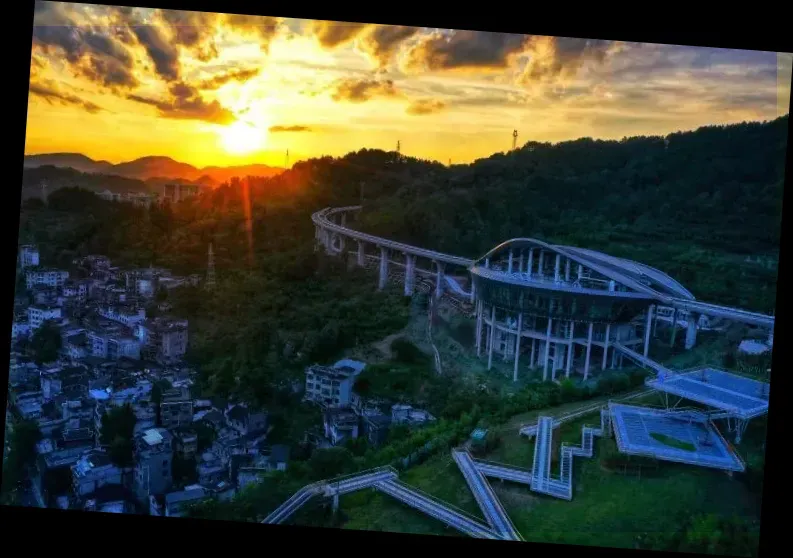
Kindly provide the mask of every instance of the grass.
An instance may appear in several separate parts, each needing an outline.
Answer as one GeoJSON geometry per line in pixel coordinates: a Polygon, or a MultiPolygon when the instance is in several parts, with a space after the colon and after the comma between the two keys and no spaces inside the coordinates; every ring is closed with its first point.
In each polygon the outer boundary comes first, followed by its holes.
{"type": "Polygon", "coordinates": [[[692,452],[696,451],[696,447],[692,444],[657,432],[653,432],[649,434],[651,437],[661,443],[674,448],[692,452]]]}

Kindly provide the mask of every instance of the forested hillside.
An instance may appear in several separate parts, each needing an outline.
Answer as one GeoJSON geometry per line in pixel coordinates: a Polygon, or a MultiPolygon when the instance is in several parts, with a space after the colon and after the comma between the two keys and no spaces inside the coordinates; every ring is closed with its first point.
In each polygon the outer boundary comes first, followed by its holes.
{"type": "Polygon", "coordinates": [[[477,257],[504,240],[516,237],[533,237],[552,242],[589,248],[644,262],[671,274],[701,298],[769,312],[773,310],[780,234],[788,116],[770,122],[711,127],[664,137],[642,137],[613,141],[579,140],[557,144],[529,143],[512,153],[496,155],[467,166],[456,166],[425,179],[407,183],[391,195],[381,196],[368,202],[360,227],[372,233],[463,256],[477,257]]]}

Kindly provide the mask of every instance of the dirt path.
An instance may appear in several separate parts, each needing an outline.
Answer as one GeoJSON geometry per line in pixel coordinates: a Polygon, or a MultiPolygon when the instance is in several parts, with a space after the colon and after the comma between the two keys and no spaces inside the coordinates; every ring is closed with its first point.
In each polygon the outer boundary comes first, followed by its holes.
{"type": "Polygon", "coordinates": [[[386,337],[380,341],[372,344],[372,346],[381,352],[387,359],[391,359],[393,355],[391,351],[391,343],[395,340],[404,336],[405,332],[401,331],[390,335],[386,337]]]}

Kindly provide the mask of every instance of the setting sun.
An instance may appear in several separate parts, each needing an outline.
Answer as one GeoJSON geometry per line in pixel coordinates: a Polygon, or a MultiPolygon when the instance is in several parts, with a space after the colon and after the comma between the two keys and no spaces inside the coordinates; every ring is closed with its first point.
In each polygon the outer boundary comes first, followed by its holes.
{"type": "Polygon", "coordinates": [[[265,132],[246,122],[238,120],[232,124],[223,128],[219,131],[221,143],[225,150],[231,154],[240,155],[254,152],[263,148],[265,141],[265,132]]]}

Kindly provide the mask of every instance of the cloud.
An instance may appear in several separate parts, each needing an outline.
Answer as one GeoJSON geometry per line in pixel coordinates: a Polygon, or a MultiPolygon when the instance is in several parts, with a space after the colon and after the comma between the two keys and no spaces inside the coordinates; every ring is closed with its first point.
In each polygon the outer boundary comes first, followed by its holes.
{"type": "Polygon", "coordinates": [[[177,119],[199,120],[222,125],[229,124],[235,121],[234,114],[224,107],[216,100],[209,102],[205,101],[194,87],[180,82],[170,86],[170,98],[166,100],[148,98],[137,95],[128,95],[127,98],[134,101],[156,107],[161,117],[177,119]]]}
{"type": "Polygon", "coordinates": [[[361,79],[349,78],[343,78],[333,83],[332,88],[332,98],[336,101],[347,101],[357,103],[365,102],[376,97],[400,97],[401,93],[397,89],[392,80],[361,79]]]}
{"type": "Polygon", "coordinates": [[[448,106],[445,102],[435,99],[421,99],[413,102],[407,107],[406,112],[411,115],[426,115],[436,113],[443,110],[448,106]]]}
{"type": "Polygon", "coordinates": [[[374,60],[378,67],[383,67],[387,65],[405,42],[418,34],[421,29],[416,27],[397,26],[385,25],[371,25],[367,29],[360,37],[358,41],[358,45],[361,50],[374,60]]]}
{"type": "Polygon", "coordinates": [[[276,125],[269,128],[269,132],[273,133],[286,132],[309,132],[313,129],[307,126],[297,125],[286,126],[280,125],[276,125]]]}
{"type": "Polygon", "coordinates": [[[29,88],[30,95],[39,97],[45,100],[51,104],[55,101],[57,101],[64,105],[77,106],[92,114],[105,110],[93,103],[82,99],[72,94],[61,91],[58,87],[56,83],[50,80],[42,80],[35,82],[31,82],[29,88]]]}
{"type": "Polygon", "coordinates": [[[217,89],[232,81],[245,82],[260,74],[260,69],[256,68],[233,70],[226,73],[215,76],[206,80],[202,81],[198,87],[203,90],[212,90],[217,89]]]}
{"type": "Polygon", "coordinates": [[[169,29],[175,43],[188,49],[200,60],[206,62],[218,56],[218,50],[215,41],[215,35],[222,21],[220,14],[201,12],[182,11],[162,9],[158,11],[159,17],[169,29]]]}
{"type": "Polygon", "coordinates": [[[271,41],[283,31],[283,18],[264,16],[243,15],[235,14],[227,14],[225,17],[225,25],[231,29],[244,35],[255,36],[259,41],[261,51],[268,52],[271,41]]]}
{"type": "Polygon", "coordinates": [[[119,40],[87,25],[77,25],[75,18],[78,14],[67,11],[67,6],[73,5],[48,2],[36,2],[35,9],[33,35],[34,55],[42,54],[61,57],[76,75],[81,75],[101,85],[111,88],[121,87],[132,88],[138,85],[138,81],[134,74],[134,59],[125,45],[119,40]]]}
{"type": "Polygon", "coordinates": [[[590,63],[597,65],[604,63],[609,55],[616,53],[621,48],[620,44],[611,41],[570,38],[546,37],[532,37],[526,50],[529,60],[524,70],[517,81],[525,85],[547,83],[565,82],[574,78],[585,64],[590,63]]]}
{"type": "Polygon", "coordinates": [[[179,52],[174,43],[170,41],[159,26],[149,25],[136,25],[132,29],[138,41],[144,48],[154,64],[157,74],[165,81],[170,82],[178,80],[180,76],[179,52]]]}
{"type": "Polygon", "coordinates": [[[312,20],[308,24],[307,29],[309,33],[314,36],[323,47],[328,48],[335,48],[343,45],[353,40],[369,26],[368,24],[344,22],[312,20]]]}
{"type": "Polygon", "coordinates": [[[414,72],[424,70],[434,71],[451,70],[469,70],[506,69],[510,64],[511,58],[523,51],[529,39],[529,36],[502,33],[475,31],[454,31],[450,33],[438,32],[424,35],[408,49],[404,67],[405,71],[414,72]]]}

